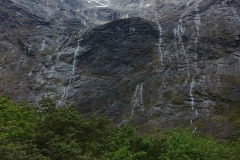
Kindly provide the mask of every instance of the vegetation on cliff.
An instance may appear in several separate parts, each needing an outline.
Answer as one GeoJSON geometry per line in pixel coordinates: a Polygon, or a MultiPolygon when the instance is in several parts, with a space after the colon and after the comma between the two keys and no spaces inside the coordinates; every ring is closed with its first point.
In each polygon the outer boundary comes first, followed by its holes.
{"type": "Polygon", "coordinates": [[[197,159],[201,160],[238,159],[240,144],[240,139],[230,144],[224,144],[209,137],[204,137],[197,133],[191,133],[190,131],[181,129],[164,132],[157,130],[153,135],[139,135],[134,127],[129,125],[123,125],[119,127],[112,126],[109,119],[105,117],[96,117],[92,115],[86,116],[79,114],[77,110],[71,106],[67,106],[60,108],[56,108],[56,104],[48,97],[40,101],[40,107],[29,107],[27,103],[20,103],[16,104],[4,97],[0,97],[0,157],[4,160],[64,160],[110,159],[117,160],[139,160],[143,159],[154,160],[158,159],[169,160],[183,160],[197,159]]]}

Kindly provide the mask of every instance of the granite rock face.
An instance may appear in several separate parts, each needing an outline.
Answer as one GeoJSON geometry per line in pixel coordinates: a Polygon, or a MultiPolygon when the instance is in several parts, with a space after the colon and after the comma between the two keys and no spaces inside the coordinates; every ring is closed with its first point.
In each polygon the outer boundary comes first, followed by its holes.
{"type": "Polygon", "coordinates": [[[10,94],[16,101],[23,99],[35,104],[42,98],[48,96],[52,97],[60,108],[65,104],[72,103],[83,113],[103,114],[109,116],[118,125],[131,121],[143,131],[150,132],[157,128],[168,129],[178,127],[192,127],[193,132],[200,131],[213,134],[223,139],[234,137],[237,133],[235,123],[239,118],[240,76],[240,3],[235,0],[135,0],[97,0],[93,1],[61,0],[48,1],[44,0],[27,1],[3,0],[0,5],[0,19],[1,23],[0,30],[0,90],[2,94],[10,94]]]}

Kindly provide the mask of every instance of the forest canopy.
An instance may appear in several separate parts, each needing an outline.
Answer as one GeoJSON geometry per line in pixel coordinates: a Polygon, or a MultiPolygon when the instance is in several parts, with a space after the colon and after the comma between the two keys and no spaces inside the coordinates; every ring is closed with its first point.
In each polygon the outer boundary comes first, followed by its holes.
{"type": "Polygon", "coordinates": [[[198,133],[192,133],[187,129],[178,129],[167,131],[156,130],[156,132],[150,135],[139,135],[136,128],[129,124],[125,124],[120,127],[113,126],[108,118],[101,116],[96,117],[92,114],[85,116],[81,115],[73,106],[66,106],[61,108],[57,108],[53,100],[49,98],[44,98],[39,102],[40,106],[36,107],[31,106],[27,103],[15,103],[8,98],[4,97],[0,97],[0,155],[2,160],[58,160],[89,160],[98,159],[103,160],[107,159],[112,160],[154,160],[158,159],[165,160],[192,160],[190,159],[212,160],[227,159],[225,160],[239,159],[240,140],[225,144],[219,141],[215,140],[209,136],[203,136],[198,133]]]}

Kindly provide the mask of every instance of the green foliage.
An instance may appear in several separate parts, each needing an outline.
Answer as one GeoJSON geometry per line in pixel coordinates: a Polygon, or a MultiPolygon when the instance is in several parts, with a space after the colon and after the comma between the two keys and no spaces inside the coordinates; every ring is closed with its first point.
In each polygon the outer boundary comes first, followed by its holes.
{"type": "Polygon", "coordinates": [[[153,148],[152,149],[153,145],[155,147],[159,146],[160,142],[158,145],[156,140],[155,143],[152,138],[147,137],[143,137],[137,136],[135,129],[131,126],[127,125],[123,125],[123,127],[113,131],[111,135],[107,137],[108,145],[108,152],[105,153],[105,156],[111,159],[121,160],[124,159],[128,160],[132,160],[139,159],[137,160],[146,159],[152,159],[157,158],[156,153],[155,155],[150,152],[153,148]]]}
{"type": "MultiPolygon", "coordinates": [[[[237,140],[232,143],[232,148],[234,148],[234,151],[233,149],[235,156],[236,154],[236,159],[240,160],[238,159],[240,159],[240,137],[238,137],[237,140]]],[[[239,135],[240,133],[240,120],[236,121],[237,131],[239,135]]]]}
{"type": "Polygon", "coordinates": [[[174,130],[162,134],[158,128],[155,134],[151,136],[147,135],[138,135],[136,130],[133,126],[125,125],[118,127],[111,126],[109,119],[105,117],[97,117],[93,115],[83,116],[79,114],[77,110],[71,106],[59,108],[56,108],[56,104],[49,98],[45,98],[39,102],[40,108],[29,107],[26,103],[16,104],[6,98],[0,98],[0,155],[3,160],[90,160],[98,159],[103,160],[107,159],[116,160],[155,160],[159,159],[166,160],[196,159],[207,160],[227,159],[229,160],[239,158],[238,156],[240,145],[240,141],[233,142],[231,146],[227,146],[210,138],[205,138],[201,137],[197,134],[193,134],[189,131],[179,130],[174,130]]]}
{"type": "Polygon", "coordinates": [[[49,97],[48,97],[41,99],[39,102],[40,106],[40,110],[46,112],[50,113],[55,111],[56,109],[56,103],[49,97]]]}
{"type": "Polygon", "coordinates": [[[46,117],[45,117],[44,121],[40,124],[38,132],[38,136],[36,140],[39,145],[39,149],[43,151],[43,154],[48,156],[52,159],[71,159],[79,155],[88,154],[94,154],[98,156],[101,149],[101,143],[104,143],[103,134],[106,129],[108,121],[107,119],[102,117],[98,118],[93,118],[92,116],[87,119],[80,115],[78,113],[74,108],[68,107],[58,109],[54,112],[46,117]]]}
{"type": "Polygon", "coordinates": [[[0,130],[1,130],[0,135],[0,139],[3,139],[7,138],[11,139],[12,144],[13,143],[21,141],[22,142],[30,140],[35,137],[35,130],[37,126],[37,123],[38,119],[36,118],[35,111],[33,110],[26,110],[24,107],[20,106],[15,106],[15,104],[9,100],[5,98],[0,98],[0,125],[1,123],[0,130]]]}
{"type": "MultiPolygon", "coordinates": [[[[32,143],[36,136],[36,131],[39,119],[36,117],[36,113],[35,110],[23,107],[22,105],[16,105],[11,101],[8,98],[0,97],[0,157],[3,159],[31,159],[27,156],[32,155],[33,150],[37,149],[36,148],[32,143]]],[[[42,155],[37,155],[37,150],[36,152],[36,156],[40,156],[42,155]]]]}
{"type": "Polygon", "coordinates": [[[182,130],[176,130],[178,131],[173,131],[168,134],[165,142],[164,143],[164,149],[163,154],[160,155],[159,158],[165,160],[172,160],[170,159],[179,160],[202,160],[200,159],[207,160],[217,160],[221,159],[222,160],[226,159],[227,160],[234,159],[233,152],[232,154],[231,149],[216,141],[210,138],[200,138],[199,134],[192,133],[188,131],[182,130]]]}

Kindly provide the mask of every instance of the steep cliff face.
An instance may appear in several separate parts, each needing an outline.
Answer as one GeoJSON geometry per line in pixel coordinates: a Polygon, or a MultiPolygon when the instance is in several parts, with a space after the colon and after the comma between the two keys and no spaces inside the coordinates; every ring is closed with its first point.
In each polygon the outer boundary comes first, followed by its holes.
{"type": "Polygon", "coordinates": [[[167,129],[178,127],[192,127],[192,131],[208,132],[225,139],[237,135],[235,122],[239,120],[240,75],[240,5],[238,1],[230,0],[151,0],[133,1],[127,0],[117,1],[111,0],[93,1],[69,1],[59,0],[51,1],[41,0],[28,2],[24,0],[19,1],[5,0],[0,4],[0,19],[3,23],[0,27],[0,48],[1,62],[0,87],[1,93],[12,95],[15,100],[25,99],[35,104],[42,97],[49,96],[56,100],[59,107],[68,103],[74,103],[81,113],[93,112],[97,114],[105,114],[112,118],[118,126],[131,120],[145,132],[154,131],[155,127],[167,129]]]}

